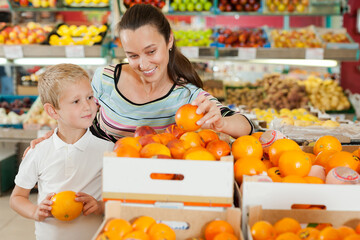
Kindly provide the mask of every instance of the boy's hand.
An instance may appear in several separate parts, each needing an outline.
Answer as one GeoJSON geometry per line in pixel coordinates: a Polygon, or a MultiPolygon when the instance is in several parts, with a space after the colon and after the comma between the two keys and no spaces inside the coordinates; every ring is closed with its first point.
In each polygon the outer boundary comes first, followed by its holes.
{"type": "Polygon", "coordinates": [[[51,199],[55,194],[56,193],[51,193],[46,196],[46,197],[37,207],[34,213],[33,218],[37,221],[42,221],[46,219],[48,217],[52,216],[51,211],[52,207],[50,206],[54,203],[51,200],[51,199]]]}
{"type": "Polygon", "coordinates": [[[83,215],[86,216],[92,213],[94,213],[98,215],[102,214],[104,210],[103,206],[102,201],[98,201],[94,198],[91,196],[87,194],[82,192],[77,192],[76,195],[75,201],[79,202],[83,202],[83,215]]]}

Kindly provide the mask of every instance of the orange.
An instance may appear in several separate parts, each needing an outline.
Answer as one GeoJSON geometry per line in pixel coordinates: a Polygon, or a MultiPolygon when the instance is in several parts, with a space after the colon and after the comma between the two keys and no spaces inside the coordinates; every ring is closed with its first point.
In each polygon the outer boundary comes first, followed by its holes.
{"type": "Polygon", "coordinates": [[[357,170],[359,166],[359,158],[351,153],[343,151],[340,151],[333,154],[329,157],[328,162],[325,168],[326,173],[327,173],[332,169],[339,166],[349,167],[355,171],[357,171],[357,170]]]}
{"type": "Polygon", "coordinates": [[[316,184],[324,184],[325,182],[320,178],[313,176],[305,176],[304,179],[307,183],[316,184]]]}
{"type": "Polygon", "coordinates": [[[181,135],[185,133],[185,131],[180,128],[175,124],[173,124],[169,126],[165,129],[165,132],[172,134],[177,138],[179,139],[181,135]]]}
{"type": "Polygon", "coordinates": [[[231,150],[235,160],[237,160],[241,158],[251,157],[255,157],[256,158],[261,159],[263,155],[263,151],[262,146],[259,140],[256,138],[252,136],[242,136],[238,138],[232,143],[232,145],[231,150]]]}
{"type": "Polygon", "coordinates": [[[300,146],[294,141],[290,139],[277,139],[269,148],[268,154],[270,160],[274,166],[278,166],[279,159],[282,153],[286,151],[295,150],[301,150],[300,146]]]}
{"type": "Polygon", "coordinates": [[[360,223],[358,223],[355,229],[355,232],[358,234],[360,234],[360,223]]]}
{"type": "Polygon", "coordinates": [[[172,229],[167,225],[163,223],[155,223],[157,224],[153,224],[148,231],[148,234],[151,240],[176,240],[176,235],[173,229],[172,229]]]}
{"type": "Polygon", "coordinates": [[[75,201],[76,195],[76,193],[72,191],[63,191],[55,194],[51,199],[52,203],[51,208],[52,206],[51,212],[54,217],[59,220],[66,221],[70,221],[78,217],[81,213],[83,209],[83,204],[84,203],[75,201]]]}
{"type": "Polygon", "coordinates": [[[226,142],[222,140],[213,140],[206,145],[206,149],[215,156],[217,160],[220,160],[221,157],[230,155],[231,150],[230,145],[226,142]]]}
{"type": "Polygon", "coordinates": [[[341,151],[342,149],[341,142],[336,138],[332,136],[330,136],[326,135],[328,136],[323,136],[318,139],[315,143],[313,150],[313,153],[316,155],[322,151],[325,150],[332,150],[341,151]]]}
{"type": "Polygon", "coordinates": [[[337,228],[338,233],[339,232],[341,239],[343,239],[348,236],[356,234],[355,230],[347,226],[339,226],[341,227],[337,228]]]}
{"type": "Polygon", "coordinates": [[[223,232],[218,234],[212,239],[215,240],[238,240],[238,239],[234,234],[226,232],[223,232]]]}
{"type": "Polygon", "coordinates": [[[125,235],[122,239],[123,240],[150,240],[150,238],[147,234],[142,231],[133,231],[125,235]]]}
{"type": "Polygon", "coordinates": [[[191,147],[195,147],[199,146],[204,147],[205,145],[205,144],[198,133],[194,132],[186,132],[179,138],[184,141],[184,145],[186,149],[187,149],[191,147]]]}
{"type": "Polygon", "coordinates": [[[193,105],[189,104],[185,104],[178,109],[175,115],[175,121],[178,127],[185,131],[185,132],[189,132],[198,130],[201,126],[200,126],[196,124],[204,115],[203,113],[199,114],[195,113],[198,108],[198,106],[193,105]]]}
{"type": "Polygon", "coordinates": [[[291,209],[307,209],[311,207],[311,205],[307,204],[293,204],[291,207],[291,209]]]}
{"type": "Polygon", "coordinates": [[[268,177],[269,176],[273,181],[274,182],[282,182],[281,176],[280,175],[280,171],[278,167],[273,167],[267,170],[268,177]]]}
{"type": "Polygon", "coordinates": [[[118,232],[114,231],[107,231],[102,233],[95,239],[98,240],[122,240],[122,239],[118,232]]]}
{"type": "Polygon", "coordinates": [[[282,178],[282,182],[285,183],[307,183],[303,177],[291,175],[289,176],[285,176],[287,177],[282,178]]]}
{"type": "Polygon", "coordinates": [[[179,139],[174,139],[170,141],[169,141],[167,145],[166,145],[169,149],[171,153],[171,156],[176,159],[182,159],[184,154],[186,150],[184,141],[179,139]]]}
{"type": "Polygon", "coordinates": [[[276,238],[275,240],[300,240],[300,237],[295,234],[296,233],[291,232],[287,232],[285,233],[279,234],[276,238]]]}
{"type": "Polygon", "coordinates": [[[297,233],[301,228],[300,223],[296,220],[292,218],[286,217],[281,219],[274,224],[274,228],[275,228],[277,234],[279,235],[283,233],[288,232],[297,233]]]}
{"type": "Polygon", "coordinates": [[[151,143],[161,143],[160,139],[158,134],[150,134],[146,135],[137,137],[139,138],[139,143],[143,146],[144,146],[151,143]]]}
{"type": "Polygon", "coordinates": [[[118,233],[121,238],[132,231],[133,229],[130,223],[127,221],[126,220],[117,218],[118,219],[113,219],[107,222],[105,226],[104,225],[104,230],[105,232],[110,231],[114,231],[118,233]]]}
{"type": "Polygon", "coordinates": [[[177,138],[173,135],[173,134],[164,132],[165,133],[157,134],[160,140],[160,143],[164,145],[167,145],[169,141],[171,141],[172,140],[177,138]]]}
{"type": "Polygon", "coordinates": [[[315,161],[314,165],[319,165],[324,167],[325,168],[329,159],[330,156],[335,153],[339,151],[333,150],[324,150],[320,152],[319,152],[315,159],[315,161]]]}
{"type": "Polygon", "coordinates": [[[194,147],[187,149],[183,156],[183,159],[188,160],[210,160],[215,161],[216,159],[214,155],[206,149],[202,147],[198,146],[199,147],[194,147]]]}
{"type": "Polygon", "coordinates": [[[328,223],[319,223],[315,228],[321,231],[322,230],[326,228],[327,227],[332,227],[332,224],[328,223]]]}
{"type": "Polygon", "coordinates": [[[341,238],[339,232],[334,228],[329,226],[320,231],[318,238],[318,240],[341,240],[341,238]]]}
{"type": "Polygon", "coordinates": [[[145,145],[141,150],[140,152],[140,156],[143,158],[150,158],[156,155],[162,155],[171,156],[171,153],[169,149],[165,145],[158,143],[152,143],[145,145]]]}
{"type": "Polygon", "coordinates": [[[314,165],[316,157],[317,156],[311,153],[307,153],[308,157],[309,156],[312,163],[314,165]]]}
{"type": "Polygon", "coordinates": [[[279,169],[282,177],[284,177],[292,175],[303,177],[308,175],[312,166],[311,161],[308,155],[302,151],[300,150],[292,150],[282,153],[279,159],[279,169]]]}
{"type": "Polygon", "coordinates": [[[137,218],[136,218],[134,222],[132,224],[133,229],[135,230],[142,231],[146,233],[151,226],[156,223],[156,220],[154,218],[147,216],[141,216],[137,218]]]}
{"type": "Polygon", "coordinates": [[[158,180],[170,180],[174,178],[175,176],[175,174],[161,173],[151,173],[150,176],[151,179],[158,180]]]}
{"type": "Polygon", "coordinates": [[[344,238],[343,240],[360,240],[360,235],[356,234],[351,234],[353,235],[350,235],[344,238]]]}
{"type": "Polygon", "coordinates": [[[251,233],[254,240],[268,240],[275,239],[276,235],[276,232],[274,227],[269,222],[265,221],[257,221],[251,228],[251,233]]]}
{"type": "Polygon", "coordinates": [[[116,149],[115,152],[117,157],[127,157],[140,158],[140,153],[135,148],[130,145],[124,144],[118,144],[116,149]]]}
{"type": "Polygon", "coordinates": [[[234,163],[234,176],[236,181],[239,185],[242,183],[243,175],[257,175],[267,171],[266,167],[263,162],[259,159],[255,157],[247,157],[249,158],[240,159],[234,163]]]}
{"type": "Polygon", "coordinates": [[[258,140],[260,138],[263,133],[264,132],[255,132],[252,134],[250,135],[253,136],[257,138],[258,140]]]}
{"type": "Polygon", "coordinates": [[[122,138],[121,138],[115,143],[114,150],[115,151],[118,145],[126,144],[131,146],[135,148],[138,151],[140,151],[142,147],[139,141],[139,138],[131,137],[124,137],[122,138]]]}
{"type": "Polygon", "coordinates": [[[273,167],[274,167],[270,161],[271,160],[265,159],[262,160],[265,165],[267,169],[269,169],[273,167]]]}
{"type": "Polygon", "coordinates": [[[224,232],[234,234],[234,230],[231,225],[227,222],[223,220],[214,220],[210,222],[205,226],[205,239],[208,240],[213,240],[217,234],[224,232]]]}
{"type": "Polygon", "coordinates": [[[210,142],[214,140],[219,140],[219,138],[216,132],[213,131],[209,129],[203,129],[198,132],[198,133],[205,144],[205,146],[210,142]]]}
{"type": "Polygon", "coordinates": [[[354,151],[353,150],[352,154],[360,158],[359,149],[358,149],[354,151]]]}
{"type": "Polygon", "coordinates": [[[300,238],[302,240],[317,240],[317,238],[320,232],[319,230],[314,228],[308,227],[305,228],[300,230],[299,230],[297,234],[300,238]]]}

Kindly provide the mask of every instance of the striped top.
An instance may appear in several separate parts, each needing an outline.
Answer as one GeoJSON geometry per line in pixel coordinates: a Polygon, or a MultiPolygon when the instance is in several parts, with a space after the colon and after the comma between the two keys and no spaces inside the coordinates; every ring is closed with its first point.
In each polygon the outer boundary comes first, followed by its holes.
{"type": "Polygon", "coordinates": [[[150,126],[157,130],[164,129],[170,125],[175,123],[175,112],[184,104],[190,103],[198,96],[202,94],[209,98],[210,100],[215,101],[218,106],[221,110],[222,116],[232,116],[235,112],[224,106],[214,97],[202,89],[192,84],[187,84],[184,86],[174,84],[167,94],[153,101],[141,104],[134,103],[121,94],[117,86],[121,71],[121,64],[114,66],[111,65],[106,67],[97,69],[92,80],[92,87],[94,91],[94,96],[100,107],[91,130],[93,134],[99,137],[110,140],[114,142],[118,139],[125,136],[132,136],[137,126],[150,126]]]}

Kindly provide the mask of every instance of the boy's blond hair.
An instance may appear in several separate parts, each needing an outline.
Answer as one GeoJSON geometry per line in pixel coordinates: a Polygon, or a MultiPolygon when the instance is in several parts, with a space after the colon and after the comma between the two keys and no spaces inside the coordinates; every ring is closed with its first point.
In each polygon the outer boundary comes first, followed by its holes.
{"type": "Polygon", "coordinates": [[[76,83],[80,80],[90,80],[88,73],[84,69],[79,66],[72,64],[58,64],[48,68],[44,73],[40,75],[38,85],[38,89],[40,97],[42,104],[49,103],[57,109],[59,109],[59,99],[62,89],[67,85],[76,83]]]}

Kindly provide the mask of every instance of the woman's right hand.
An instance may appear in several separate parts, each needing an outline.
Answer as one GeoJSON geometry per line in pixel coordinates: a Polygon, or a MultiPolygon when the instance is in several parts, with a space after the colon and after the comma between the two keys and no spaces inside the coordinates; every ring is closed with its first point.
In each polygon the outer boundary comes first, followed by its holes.
{"type": "Polygon", "coordinates": [[[49,139],[47,138],[51,137],[54,132],[54,130],[50,130],[52,131],[47,132],[43,137],[35,139],[30,142],[30,146],[26,148],[22,157],[22,159],[26,156],[27,152],[31,149],[29,148],[34,148],[36,145],[44,140],[49,139]]]}

